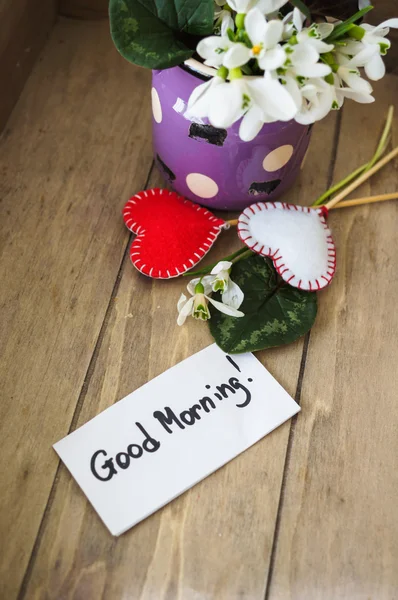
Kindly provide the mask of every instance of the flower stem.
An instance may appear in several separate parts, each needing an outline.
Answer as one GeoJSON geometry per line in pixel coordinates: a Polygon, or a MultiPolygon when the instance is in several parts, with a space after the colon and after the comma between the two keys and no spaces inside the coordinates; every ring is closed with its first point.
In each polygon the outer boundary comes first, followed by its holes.
{"type": "Polygon", "coordinates": [[[246,251],[241,254],[235,259],[232,262],[235,264],[241,260],[244,260],[255,254],[253,251],[247,248],[246,247],[246,251]]]}
{"type": "Polygon", "coordinates": [[[385,126],[380,139],[374,155],[371,160],[366,167],[365,171],[369,170],[379,159],[383,155],[385,151],[387,146],[387,142],[390,132],[392,124],[394,113],[394,106],[390,106],[388,110],[385,126]]]}
{"type": "Polygon", "coordinates": [[[383,131],[374,154],[370,160],[370,161],[364,164],[358,168],[324,192],[323,194],[316,199],[312,206],[318,206],[324,203],[332,195],[350,183],[355,179],[372,168],[374,165],[381,157],[384,153],[387,147],[387,142],[391,129],[394,111],[394,107],[390,106],[387,114],[386,121],[383,131]]]}
{"type": "Polygon", "coordinates": [[[244,28],[245,14],[243,13],[239,13],[236,15],[235,22],[236,26],[238,30],[240,30],[244,28]]]}
{"type": "Polygon", "coordinates": [[[228,69],[224,66],[222,65],[217,71],[217,76],[226,80],[228,75],[228,69]]]}
{"type": "Polygon", "coordinates": [[[316,206],[320,205],[332,195],[339,190],[344,187],[363,172],[368,163],[366,163],[360,167],[335,184],[327,190],[320,196],[317,199],[312,206],[316,206]]]}
{"type": "Polygon", "coordinates": [[[242,72],[241,68],[237,67],[238,68],[231,68],[229,71],[229,80],[232,81],[235,79],[238,79],[242,78],[242,72]]]}
{"type": "Polygon", "coordinates": [[[220,261],[220,260],[225,261],[236,262],[238,261],[234,259],[239,259],[240,256],[248,252],[248,247],[243,247],[238,250],[225,258],[221,259],[214,263],[195,271],[189,271],[183,274],[183,276],[200,275],[208,274],[220,261]]]}

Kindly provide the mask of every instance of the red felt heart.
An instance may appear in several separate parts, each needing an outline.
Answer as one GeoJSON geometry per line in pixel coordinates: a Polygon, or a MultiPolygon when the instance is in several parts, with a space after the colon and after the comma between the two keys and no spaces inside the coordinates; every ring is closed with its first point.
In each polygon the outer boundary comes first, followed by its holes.
{"type": "Polygon", "coordinates": [[[130,248],[130,255],[133,265],[142,273],[150,277],[164,279],[176,277],[193,268],[205,255],[209,250],[226,224],[222,219],[217,218],[208,210],[193,203],[173,192],[163,189],[156,188],[138,193],[127,202],[123,210],[123,217],[127,227],[137,235],[130,248]]]}
{"type": "Polygon", "coordinates": [[[312,291],[321,289],[330,284],[335,273],[336,267],[336,251],[332,236],[325,219],[325,207],[312,208],[280,203],[271,202],[265,203],[260,202],[247,207],[238,219],[238,234],[242,241],[251,249],[261,255],[271,258],[278,273],[289,284],[300,289],[312,291]]]}

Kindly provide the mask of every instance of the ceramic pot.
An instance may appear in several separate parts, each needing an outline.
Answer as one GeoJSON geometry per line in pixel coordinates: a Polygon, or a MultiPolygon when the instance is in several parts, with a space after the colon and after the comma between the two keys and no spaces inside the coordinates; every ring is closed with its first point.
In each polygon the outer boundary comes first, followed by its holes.
{"type": "Polygon", "coordinates": [[[244,143],[239,137],[239,121],[227,130],[217,129],[208,124],[207,120],[194,119],[187,114],[187,103],[193,89],[209,77],[184,65],[164,70],[153,71],[152,86],[153,134],[154,155],[157,165],[174,190],[193,201],[216,210],[242,210],[254,202],[274,200],[291,187],[302,166],[310,138],[310,127],[300,125],[294,121],[265,124],[255,139],[244,143]]]}

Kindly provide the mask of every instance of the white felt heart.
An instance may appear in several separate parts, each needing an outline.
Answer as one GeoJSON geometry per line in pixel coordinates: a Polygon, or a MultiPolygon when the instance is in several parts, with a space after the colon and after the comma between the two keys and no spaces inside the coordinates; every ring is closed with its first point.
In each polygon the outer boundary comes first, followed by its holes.
{"type": "Polygon", "coordinates": [[[326,222],[324,208],[312,208],[273,202],[264,203],[258,202],[245,209],[239,218],[237,227],[239,237],[250,249],[259,254],[271,258],[278,273],[289,284],[300,289],[313,291],[322,289],[330,283],[334,275],[336,267],[336,251],[332,236],[326,222]]]}

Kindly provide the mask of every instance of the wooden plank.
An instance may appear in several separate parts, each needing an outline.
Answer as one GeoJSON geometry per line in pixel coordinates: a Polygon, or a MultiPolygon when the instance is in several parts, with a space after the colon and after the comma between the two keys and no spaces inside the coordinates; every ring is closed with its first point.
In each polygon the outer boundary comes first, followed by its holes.
{"type": "MultiPolygon", "coordinates": [[[[398,483],[397,389],[398,385],[397,354],[398,315],[394,307],[398,292],[396,261],[398,253],[397,219],[398,203],[390,203],[335,211],[330,218],[338,249],[338,270],[333,286],[320,295],[319,321],[311,335],[301,399],[302,412],[295,425],[280,518],[280,527],[275,556],[275,565],[268,596],[269,600],[336,598],[340,600],[366,599],[389,600],[398,596],[398,512],[396,498],[398,483]]],[[[380,128],[380,121],[388,105],[398,101],[398,79],[389,75],[378,87],[376,105],[345,104],[337,156],[336,181],[372,154],[380,128]]],[[[386,167],[358,191],[359,196],[396,190],[396,163],[386,167]]],[[[398,122],[396,117],[392,146],[398,144],[398,122]]]]}
{"type": "Polygon", "coordinates": [[[59,0],[59,10],[60,14],[71,17],[90,19],[100,19],[108,17],[108,0],[59,0]]]}
{"type": "Polygon", "coordinates": [[[48,35],[52,28],[55,21],[57,6],[57,0],[1,0],[0,6],[0,132],[1,132],[18,98],[48,35]]]}
{"type": "MultiPolygon", "coordinates": [[[[290,424],[285,424],[245,453],[118,539],[111,537],[65,468],[61,467],[59,479],[25,583],[23,598],[132,598],[136,600],[185,598],[190,600],[212,598],[233,600],[244,597],[262,600],[272,544],[290,424]]],[[[212,342],[207,327],[192,320],[181,329],[176,326],[176,303],[186,281],[181,279],[154,283],[137,273],[127,258],[123,266],[120,283],[107,320],[107,326],[76,427],[80,426],[116,401],[161,372],[212,342]]],[[[335,119],[335,114],[315,129],[314,140],[308,160],[314,168],[304,170],[301,182],[289,195],[289,200],[307,203],[325,188],[332,153],[335,119]]],[[[302,341],[289,346],[257,355],[290,393],[295,394],[302,353],[302,341]]],[[[223,256],[238,247],[235,231],[224,232],[209,261],[223,256]]],[[[156,185],[162,183],[155,177],[150,183],[156,185]]]]}
{"type": "Polygon", "coordinates": [[[30,556],[57,467],[51,444],[67,433],[120,266],[128,236],[118,216],[131,188],[143,186],[151,163],[150,112],[144,91],[149,87],[149,73],[132,67],[117,54],[111,43],[107,24],[61,21],[56,27],[40,63],[30,78],[8,125],[8,133],[1,141],[1,162],[0,247],[2,254],[0,270],[1,345],[0,378],[1,382],[0,435],[2,442],[2,490],[0,502],[0,539],[7,542],[7,551],[1,553],[0,564],[1,598],[13,599],[18,589],[30,556]]]}

